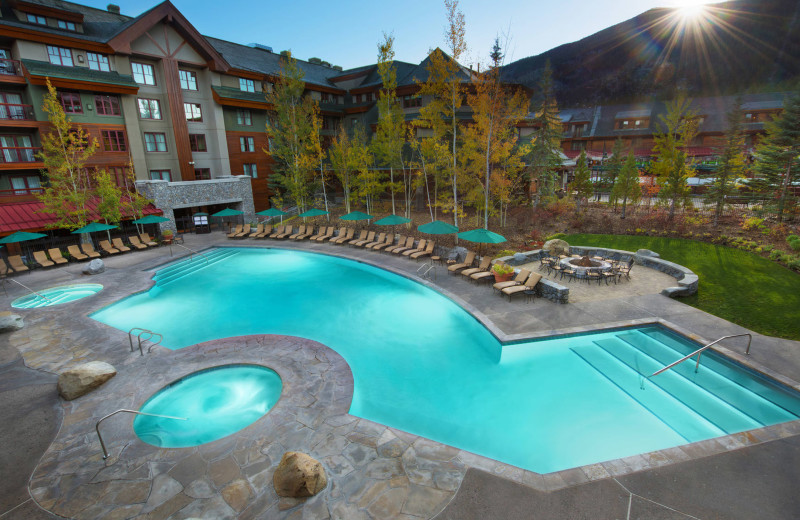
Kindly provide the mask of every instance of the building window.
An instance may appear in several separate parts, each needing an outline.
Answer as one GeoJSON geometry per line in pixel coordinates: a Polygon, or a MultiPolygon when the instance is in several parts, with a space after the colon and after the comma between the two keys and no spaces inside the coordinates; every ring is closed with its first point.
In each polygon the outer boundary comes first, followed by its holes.
{"type": "Polygon", "coordinates": [[[198,168],[194,170],[196,180],[209,180],[211,179],[210,170],[209,168],[198,168]]]}
{"type": "Polygon", "coordinates": [[[166,137],[165,133],[157,133],[145,132],[144,135],[145,141],[146,151],[151,152],[167,152],[166,137]]]}
{"type": "Polygon", "coordinates": [[[195,72],[183,70],[179,70],[179,76],[181,89],[186,90],[198,91],[197,82],[197,77],[195,72]]]}
{"type": "Polygon", "coordinates": [[[248,109],[237,109],[237,124],[239,125],[248,126],[252,126],[251,111],[248,109]]]}
{"type": "Polygon", "coordinates": [[[153,119],[158,120],[162,119],[159,101],[154,99],[150,99],[138,98],[139,114],[141,119],[153,119]]]}
{"type": "Polygon", "coordinates": [[[51,64],[73,67],[74,66],[70,49],[61,47],[48,45],[47,49],[49,60],[51,64]]]}
{"type": "Polygon", "coordinates": [[[407,95],[403,97],[403,108],[407,108],[420,107],[422,103],[422,99],[421,96],[415,95],[407,95]]]}
{"type": "Polygon", "coordinates": [[[156,85],[153,65],[131,62],[134,80],[139,84],[152,85],[156,85]]]}
{"type": "Polygon", "coordinates": [[[58,98],[63,108],[65,113],[76,114],[82,114],[83,112],[79,93],[75,92],[58,92],[58,98]]]}
{"type": "Polygon", "coordinates": [[[128,179],[127,170],[125,167],[117,166],[112,166],[107,168],[107,170],[114,180],[116,185],[121,188],[127,189],[131,189],[133,187],[128,185],[128,179]]]}
{"type": "Polygon", "coordinates": [[[101,130],[101,134],[104,148],[105,151],[122,152],[127,151],[127,148],[124,131],[101,130]]]}
{"type": "Polygon", "coordinates": [[[196,152],[206,152],[207,150],[206,142],[204,134],[190,134],[189,137],[191,151],[196,152]]]}
{"type": "Polygon", "coordinates": [[[243,166],[244,175],[246,175],[252,178],[257,178],[257,171],[256,164],[254,163],[244,163],[243,166]]]}
{"type": "Polygon", "coordinates": [[[240,91],[255,93],[255,85],[254,80],[239,78],[240,91]]]}
{"type": "Polygon", "coordinates": [[[113,116],[117,116],[121,115],[119,98],[117,96],[107,95],[95,95],[95,102],[96,110],[98,115],[113,116]]]}
{"type": "Polygon", "coordinates": [[[242,152],[255,152],[254,141],[254,137],[240,137],[240,147],[242,152]]]}
{"type": "Polygon", "coordinates": [[[42,25],[47,25],[46,18],[42,16],[28,13],[26,13],[27,21],[31,23],[42,25]]]}
{"type": "Polygon", "coordinates": [[[187,122],[201,122],[202,120],[201,105],[197,103],[184,103],[184,108],[187,122]]]}
{"type": "Polygon", "coordinates": [[[87,57],[88,65],[91,70],[104,71],[110,71],[110,66],[109,59],[106,55],[88,52],[87,57]]]}
{"type": "Polygon", "coordinates": [[[77,31],[75,23],[67,21],[61,20],[57,20],[57,24],[58,28],[63,29],[69,30],[74,32],[77,31]]]}
{"type": "Polygon", "coordinates": [[[39,176],[35,175],[30,175],[28,176],[18,176],[10,177],[11,185],[15,195],[24,195],[42,192],[41,185],[41,180],[39,176]]]}
{"type": "Polygon", "coordinates": [[[150,170],[150,180],[162,180],[171,181],[171,177],[170,170],[150,170]]]}

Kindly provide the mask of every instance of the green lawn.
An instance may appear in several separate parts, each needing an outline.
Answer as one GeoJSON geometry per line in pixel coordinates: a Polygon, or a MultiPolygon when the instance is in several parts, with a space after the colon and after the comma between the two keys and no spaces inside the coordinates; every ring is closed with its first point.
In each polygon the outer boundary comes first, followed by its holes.
{"type": "Polygon", "coordinates": [[[696,273],[700,280],[698,293],[692,296],[680,298],[682,302],[760,333],[789,339],[800,340],[800,275],[776,263],[751,253],[736,249],[687,239],[638,236],[573,234],[564,238],[570,245],[603,247],[632,251],[640,249],[649,249],[660,254],[662,258],[687,267],[696,273]]]}

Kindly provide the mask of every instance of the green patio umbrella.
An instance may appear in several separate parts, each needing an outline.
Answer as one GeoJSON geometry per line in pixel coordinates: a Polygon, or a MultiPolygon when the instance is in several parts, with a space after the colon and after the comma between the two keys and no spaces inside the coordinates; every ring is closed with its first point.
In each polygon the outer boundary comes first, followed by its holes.
{"type": "Polygon", "coordinates": [[[384,225],[393,225],[403,224],[411,222],[411,219],[396,215],[393,214],[383,218],[376,221],[374,224],[383,226],[384,225]]]}
{"type": "Polygon", "coordinates": [[[140,225],[149,224],[153,224],[165,222],[169,221],[170,219],[162,216],[152,215],[148,215],[144,217],[133,221],[134,224],[142,224],[140,225]]]}
{"type": "Polygon", "coordinates": [[[318,209],[311,209],[299,215],[299,217],[304,217],[302,218],[319,216],[328,214],[328,212],[318,209]]]}
{"type": "Polygon", "coordinates": [[[191,216],[208,216],[210,215],[206,212],[197,212],[199,213],[195,213],[191,216]]]}
{"type": "Polygon", "coordinates": [[[358,211],[354,211],[340,217],[340,219],[349,221],[353,221],[368,220],[375,218],[374,217],[365,213],[358,211]]]}
{"type": "Polygon", "coordinates": [[[456,233],[458,232],[458,228],[451,224],[441,221],[437,220],[420,226],[418,228],[419,231],[427,234],[431,234],[440,235],[456,233]]]}
{"type": "Polygon", "coordinates": [[[272,218],[276,216],[281,216],[281,224],[282,222],[282,217],[287,214],[287,213],[275,208],[270,208],[256,213],[256,215],[263,216],[267,216],[272,218]]]}
{"type": "Polygon", "coordinates": [[[0,240],[0,244],[4,244],[15,243],[43,238],[47,237],[47,235],[39,233],[35,233],[20,231],[18,231],[1,239],[0,240]]]}
{"type": "Polygon", "coordinates": [[[227,217],[241,215],[245,212],[229,208],[227,208],[211,215],[213,217],[227,217]]]}
{"type": "Polygon", "coordinates": [[[104,231],[117,228],[119,226],[95,222],[89,224],[72,232],[72,234],[76,234],[91,233],[99,231],[104,231]]]}
{"type": "Polygon", "coordinates": [[[506,242],[506,238],[498,234],[482,228],[472,230],[458,233],[459,238],[472,242],[493,244],[506,242]]]}

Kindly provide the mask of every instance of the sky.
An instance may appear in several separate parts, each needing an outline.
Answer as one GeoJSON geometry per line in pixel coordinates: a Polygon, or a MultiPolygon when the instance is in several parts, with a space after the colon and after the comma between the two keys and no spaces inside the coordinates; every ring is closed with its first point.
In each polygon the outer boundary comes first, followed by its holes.
{"type": "MultiPolygon", "coordinates": [[[[377,44],[382,41],[384,33],[391,33],[395,39],[395,59],[413,63],[421,62],[430,50],[438,46],[446,50],[444,33],[447,22],[443,0],[404,0],[400,2],[385,2],[378,0],[291,0],[255,2],[251,0],[172,0],[173,4],[202,34],[242,44],[258,43],[270,46],[277,52],[289,49],[298,60],[316,57],[347,69],[377,62],[377,44]]],[[[688,4],[713,3],[709,0],[462,0],[458,4],[465,18],[468,55],[463,64],[485,63],[495,37],[500,36],[506,50],[505,63],[541,53],[559,45],[579,40],[607,27],[631,18],[652,8],[684,6],[688,4]]],[[[122,14],[135,16],[161,2],[155,0],[111,0],[120,5],[122,14]]],[[[110,0],[78,0],[83,4],[104,9],[110,0]]]]}

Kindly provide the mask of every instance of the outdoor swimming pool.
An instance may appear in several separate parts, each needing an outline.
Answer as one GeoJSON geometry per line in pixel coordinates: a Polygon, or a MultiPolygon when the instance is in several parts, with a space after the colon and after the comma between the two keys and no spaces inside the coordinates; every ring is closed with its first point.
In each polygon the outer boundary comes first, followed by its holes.
{"type": "MultiPolygon", "coordinates": [[[[157,286],[148,292],[131,296],[94,314],[92,318],[125,331],[137,325],[163,334],[166,347],[178,348],[213,339],[254,334],[282,334],[314,339],[337,351],[348,362],[354,377],[354,397],[349,413],[530,470],[544,473],[661,449],[798,418],[800,403],[795,394],[713,355],[705,354],[698,374],[689,362],[647,381],[642,377],[695,349],[696,345],[655,326],[503,345],[472,316],[443,295],[403,277],[364,264],[325,255],[276,249],[220,248],[206,255],[208,260],[185,261],[157,272],[157,286]]],[[[498,298],[487,289],[486,298],[498,298]]]]}

